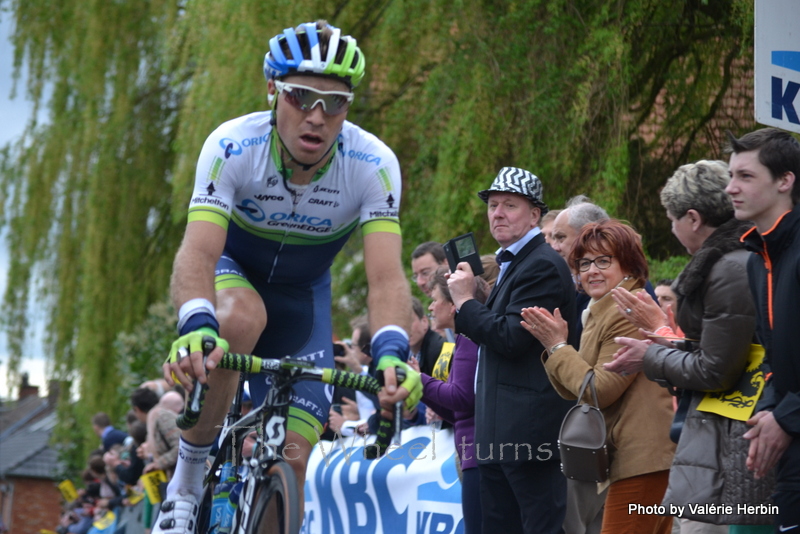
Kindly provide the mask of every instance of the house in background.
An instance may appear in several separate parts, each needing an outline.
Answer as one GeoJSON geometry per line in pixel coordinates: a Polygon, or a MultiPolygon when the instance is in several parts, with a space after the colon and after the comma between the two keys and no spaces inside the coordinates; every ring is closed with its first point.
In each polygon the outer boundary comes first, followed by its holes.
{"type": "Polygon", "coordinates": [[[54,530],[59,522],[62,498],[57,486],[62,468],[58,460],[57,451],[50,444],[50,438],[56,423],[56,403],[58,396],[58,381],[50,381],[48,397],[39,397],[39,387],[28,384],[28,376],[23,374],[18,399],[0,404],[0,529],[4,528],[14,534],[38,534],[41,529],[54,530]]]}

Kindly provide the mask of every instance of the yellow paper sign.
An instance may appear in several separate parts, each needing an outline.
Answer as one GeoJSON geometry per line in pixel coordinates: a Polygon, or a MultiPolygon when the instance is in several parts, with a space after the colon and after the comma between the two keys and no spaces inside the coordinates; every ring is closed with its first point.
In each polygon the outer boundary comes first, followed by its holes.
{"type": "Polygon", "coordinates": [[[762,346],[752,344],[746,368],[737,383],[726,392],[707,392],[703,399],[698,405],[697,410],[714,413],[732,419],[743,421],[747,421],[752,415],[765,383],[765,377],[762,365],[765,353],[762,346]]]}
{"type": "Polygon", "coordinates": [[[128,492],[128,496],[127,498],[130,505],[132,506],[137,504],[144,499],[144,493],[138,492],[131,488],[128,492]]]}
{"type": "Polygon", "coordinates": [[[68,503],[72,503],[78,498],[78,494],[73,482],[70,480],[65,480],[58,484],[58,487],[61,492],[63,497],[68,503]]]}
{"type": "Polygon", "coordinates": [[[432,370],[431,375],[434,378],[443,381],[447,381],[449,375],[452,358],[455,346],[455,343],[449,342],[444,342],[437,360],[432,370]]]}
{"type": "Polygon", "coordinates": [[[151,504],[155,504],[161,502],[161,498],[159,488],[160,483],[167,481],[166,473],[162,470],[157,470],[142,475],[140,479],[144,487],[146,495],[151,504]]]}
{"type": "Polygon", "coordinates": [[[93,522],[94,527],[101,531],[104,530],[112,525],[116,519],[115,514],[111,511],[107,511],[101,518],[93,522]]]}
{"type": "Polygon", "coordinates": [[[57,534],[56,532],[51,530],[45,529],[40,529],[39,534],[57,534]]]}

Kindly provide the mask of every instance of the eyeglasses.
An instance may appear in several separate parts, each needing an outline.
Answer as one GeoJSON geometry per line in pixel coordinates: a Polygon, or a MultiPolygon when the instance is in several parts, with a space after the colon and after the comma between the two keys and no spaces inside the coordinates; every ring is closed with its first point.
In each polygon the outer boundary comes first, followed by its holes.
{"type": "Polygon", "coordinates": [[[324,113],[328,115],[338,115],[347,111],[354,98],[353,92],[331,91],[322,91],[306,86],[287,83],[279,81],[275,81],[277,92],[285,92],[285,101],[295,108],[304,112],[310,112],[319,103],[321,102],[324,113]]]}
{"type": "Polygon", "coordinates": [[[580,272],[585,272],[589,270],[593,263],[599,270],[603,270],[607,269],[611,266],[613,255],[601,255],[592,260],[584,258],[576,261],[577,266],[580,272]]]}
{"type": "Polygon", "coordinates": [[[421,277],[422,279],[426,280],[430,278],[434,271],[434,270],[430,268],[426,268],[418,272],[414,272],[411,277],[411,280],[414,281],[421,277]]]}

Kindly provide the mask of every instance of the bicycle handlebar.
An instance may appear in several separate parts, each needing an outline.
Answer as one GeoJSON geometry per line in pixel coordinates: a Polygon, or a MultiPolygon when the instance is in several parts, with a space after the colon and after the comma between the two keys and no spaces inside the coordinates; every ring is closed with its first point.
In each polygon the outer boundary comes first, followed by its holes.
{"type": "MultiPolygon", "coordinates": [[[[201,384],[195,379],[193,388],[183,413],[179,415],[176,421],[177,426],[182,430],[187,430],[195,426],[199,420],[200,414],[205,401],[205,396],[208,389],[208,384],[201,384]]],[[[202,341],[203,359],[203,366],[204,370],[209,355],[216,346],[215,340],[209,336],[204,336],[202,341]]]]}
{"type": "MultiPolygon", "coordinates": [[[[255,374],[285,375],[290,381],[315,380],[328,384],[353,389],[375,395],[382,389],[382,384],[374,377],[328,368],[319,368],[312,363],[287,357],[280,359],[266,359],[247,354],[225,353],[216,368],[255,374]]],[[[402,403],[398,403],[395,409],[395,423],[381,418],[375,443],[366,447],[364,452],[366,459],[374,459],[383,455],[391,443],[393,437],[398,436],[402,423],[402,403]]],[[[193,388],[183,414],[178,415],[176,423],[181,430],[187,430],[197,425],[205,400],[205,395],[208,388],[208,384],[201,384],[195,379],[193,388]]],[[[214,339],[206,335],[203,339],[204,367],[208,356],[215,347],[214,339]]],[[[398,373],[398,386],[405,374],[398,373]]]]}
{"type": "MultiPolygon", "coordinates": [[[[394,442],[399,442],[399,438],[401,433],[403,420],[403,401],[398,401],[394,406],[393,420],[387,420],[378,413],[378,428],[376,432],[376,440],[372,448],[365,448],[364,455],[366,459],[375,459],[384,455],[389,446],[394,442]]],[[[401,368],[395,368],[397,385],[400,386],[405,379],[406,375],[405,371],[401,368]]],[[[377,380],[382,386],[384,383],[383,371],[377,371],[377,380]]]]}

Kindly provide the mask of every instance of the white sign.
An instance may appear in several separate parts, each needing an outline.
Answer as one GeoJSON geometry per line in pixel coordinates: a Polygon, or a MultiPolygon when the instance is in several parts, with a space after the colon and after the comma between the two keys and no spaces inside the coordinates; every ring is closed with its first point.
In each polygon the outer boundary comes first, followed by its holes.
{"type": "Polygon", "coordinates": [[[757,122],[786,130],[800,133],[800,0],[756,0],[755,5],[755,117],[757,122]]]}
{"type": "Polygon", "coordinates": [[[306,473],[304,525],[300,531],[304,534],[462,534],[464,529],[461,502],[461,487],[456,470],[454,441],[452,429],[435,431],[432,426],[417,426],[402,431],[402,446],[394,448],[383,457],[376,460],[364,460],[363,449],[366,442],[363,438],[343,438],[336,442],[321,441],[313,450],[306,473]]]}

